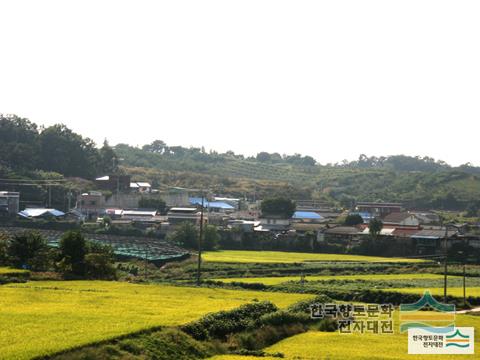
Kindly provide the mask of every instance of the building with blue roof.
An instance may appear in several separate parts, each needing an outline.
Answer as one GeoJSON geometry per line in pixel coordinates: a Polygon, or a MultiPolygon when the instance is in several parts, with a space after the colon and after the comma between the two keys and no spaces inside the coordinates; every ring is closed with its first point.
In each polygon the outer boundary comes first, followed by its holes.
{"type": "Polygon", "coordinates": [[[325,218],[317,213],[316,212],[304,211],[295,211],[294,216],[293,214],[292,219],[297,221],[304,222],[321,222],[326,219],[325,218]]]}
{"type": "Polygon", "coordinates": [[[31,219],[40,218],[59,218],[65,216],[65,213],[61,211],[55,209],[39,208],[28,208],[24,210],[19,212],[18,215],[22,217],[31,219]]]}
{"type": "MultiPolygon", "coordinates": [[[[204,198],[203,205],[204,203],[204,208],[208,209],[208,211],[217,212],[233,212],[235,209],[235,207],[225,202],[219,201],[208,201],[208,200],[204,198]]],[[[191,205],[200,205],[201,207],[202,202],[202,198],[200,197],[191,197],[190,196],[189,201],[191,205]]]]}

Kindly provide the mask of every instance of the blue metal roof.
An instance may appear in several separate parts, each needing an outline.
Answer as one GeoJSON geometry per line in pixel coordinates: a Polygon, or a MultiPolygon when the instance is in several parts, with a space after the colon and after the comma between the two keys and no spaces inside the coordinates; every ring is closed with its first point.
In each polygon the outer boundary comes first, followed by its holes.
{"type": "Polygon", "coordinates": [[[324,218],[320,215],[314,212],[302,211],[296,211],[292,217],[292,218],[297,219],[322,219],[324,218]]]}
{"type": "MultiPolygon", "coordinates": [[[[205,199],[204,200],[204,207],[207,208],[219,208],[225,210],[234,210],[235,208],[231,205],[227,203],[218,201],[212,201],[210,202],[205,199]]],[[[200,197],[190,197],[189,200],[190,204],[195,205],[201,205],[202,203],[202,198],[200,197]]]]}
{"type": "Polygon", "coordinates": [[[45,215],[50,215],[56,217],[60,217],[66,215],[63,212],[55,209],[35,208],[28,208],[18,213],[19,215],[27,218],[44,216],[45,215]]]}
{"type": "Polygon", "coordinates": [[[354,215],[360,215],[365,223],[366,223],[373,219],[374,217],[371,213],[365,212],[352,212],[349,214],[354,215]]]}

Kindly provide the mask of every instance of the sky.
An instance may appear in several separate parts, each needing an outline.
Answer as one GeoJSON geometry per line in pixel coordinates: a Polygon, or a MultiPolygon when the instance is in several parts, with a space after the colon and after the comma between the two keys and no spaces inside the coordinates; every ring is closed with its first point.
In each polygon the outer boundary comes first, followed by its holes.
{"type": "Polygon", "coordinates": [[[285,154],[301,153],[312,156],[322,163],[356,159],[361,152],[370,155],[428,155],[457,165],[468,162],[480,165],[480,152],[477,147],[480,122],[480,1],[405,0],[397,1],[348,0],[320,1],[247,0],[101,1],[0,0],[0,113],[18,115],[44,125],[62,123],[99,143],[106,137],[112,145],[119,143],[142,145],[159,138],[170,145],[192,146],[251,155],[263,151],[285,154]]]}

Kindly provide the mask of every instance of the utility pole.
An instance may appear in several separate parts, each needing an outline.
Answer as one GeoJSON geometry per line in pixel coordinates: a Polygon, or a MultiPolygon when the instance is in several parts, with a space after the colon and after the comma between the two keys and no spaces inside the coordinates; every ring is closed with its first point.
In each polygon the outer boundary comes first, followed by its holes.
{"type": "Polygon", "coordinates": [[[201,257],[202,245],[203,227],[204,207],[204,191],[202,191],[201,210],[200,221],[200,225],[198,243],[198,256],[197,277],[197,286],[200,286],[201,280],[201,257]]]}
{"type": "Polygon", "coordinates": [[[445,227],[444,244],[444,303],[446,303],[447,299],[447,257],[448,253],[447,248],[448,226],[446,223],[445,227]]]}
{"type": "Polygon", "coordinates": [[[146,282],[147,279],[147,273],[148,257],[148,249],[149,248],[145,247],[145,256],[144,273],[144,278],[146,282]]]}
{"type": "Polygon", "coordinates": [[[49,184],[48,187],[48,207],[51,208],[51,184],[49,184]]]}

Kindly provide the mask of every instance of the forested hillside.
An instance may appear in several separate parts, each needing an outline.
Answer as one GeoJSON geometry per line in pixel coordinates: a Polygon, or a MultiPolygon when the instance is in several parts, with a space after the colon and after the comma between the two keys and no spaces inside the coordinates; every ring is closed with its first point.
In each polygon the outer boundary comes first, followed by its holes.
{"type": "Polygon", "coordinates": [[[288,155],[275,153],[261,152],[254,157],[248,157],[229,151],[225,153],[207,152],[202,148],[188,148],[180,146],[170,146],[160,140],[137,148],[123,143],[110,148],[106,140],[100,148],[91,140],[60,124],[45,128],[40,127],[26,119],[15,116],[8,117],[0,116],[0,190],[21,191],[32,201],[45,202],[49,190],[51,194],[52,203],[64,209],[68,195],[91,189],[91,180],[98,176],[120,171],[132,175],[134,180],[149,180],[157,189],[172,186],[210,189],[216,193],[254,199],[281,194],[296,199],[320,199],[340,207],[349,207],[357,201],[399,201],[411,208],[428,209],[469,210],[472,216],[477,214],[480,207],[480,168],[467,164],[455,168],[442,161],[427,157],[412,157],[401,155],[385,157],[369,157],[363,154],[355,161],[344,161],[333,164],[318,164],[313,157],[298,154],[288,155]],[[31,184],[25,183],[25,179],[31,179],[31,184]],[[46,183],[53,185],[48,189],[46,183]]]}
{"type": "Polygon", "coordinates": [[[313,198],[328,201],[338,206],[349,207],[356,201],[395,201],[404,202],[408,207],[422,209],[444,209],[455,210],[476,209],[480,207],[480,169],[469,164],[454,168],[442,161],[437,161],[429,157],[411,157],[402,155],[378,158],[361,155],[357,161],[323,165],[317,164],[310,156],[270,154],[263,152],[254,157],[246,157],[230,152],[224,153],[206,152],[201,148],[168,147],[163,141],[157,141],[141,148],[132,147],[125,144],[118,144],[114,149],[130,172],[154,180],[157,185],[164,184],[180,186],[210,188],[220,193],[257,198],[270,194],[286,194],[294,198],[313,198]]]}

